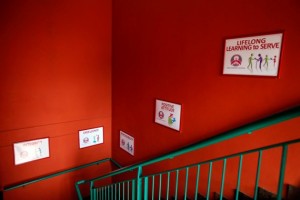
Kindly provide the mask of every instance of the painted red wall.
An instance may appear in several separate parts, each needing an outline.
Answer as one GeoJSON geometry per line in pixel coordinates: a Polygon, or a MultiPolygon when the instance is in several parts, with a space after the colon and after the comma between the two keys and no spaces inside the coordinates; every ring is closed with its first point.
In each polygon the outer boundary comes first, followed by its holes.
{"type": "MultiPolygon", "coordinates": [[[[224,1],[176,1],[172,0],[160,1],[132,1],[128,2],[115,0],[113,4],[113,86],[113,142],[112,146],[113,158],[124,164],[130,164],[154,157],[220,133],[299,104],[300,100],[299,63],[300,47],[300,2],[295,0],[283,1],[262,1],[256,0],[246,3],[238,0],[224,1]],[[284,31],[284,37],[279,78],[235,76],[223,76],[222,72],[224,40],[227,38],[278,32],[284,31]],[[177,132],[154,123],[154,114],[155,98],[182,104],[183,108],[182,119],[182,133],[177,132]],[[120,129],[134,137],[135,141],[135,155],[131,156],[119,148],[119,133],[120,129]]],[[[259,144],[277,137],[273,135],[254,138],[259,144]]],[[[241,148],[248,142],[247,138],[236,143],[237,147],[241,148]]],[[[214,152],[219,153],[224,151],[224,147],[215,147],[214,152]]],[[[295,131],[288,138],[298,137],[299,133],[295,131]]],[[[228,145],[226,149],[231,152],[235,147],[228,145]]],[[[212,151],[206,151],[204,155],[213,156],[212,151]]],[[[282,136],[282,140],[288,139],[282,136]]]]}
{"type": "MultiPolygon", "coordinates": [[[[84,1],[77,1],[59,0],[55,1],[21,0],[7,0],[1,1],[0,12],[0,39],[1,43],[0,54],[0,154],[1,158],[0,167],[0,187],[25,180],[105,158],[111,156],[111,16],[112,12],[111,0],[98,1],[94,0],[84,1]],[[15,166],[13,152],[13,143],[45,137],[50,137],[50,158],[15,166]],[[78,131],[101,126],[104,126],[104,144],[79,150],[78,131]]],[[[74,181],[91,177],[91,172],[82,171],[9,192],[4,193],[6,199],[75,199],[74,181]],[[47,193],[45,188],[50,188],[47,193]]],[[[104,172],[110,170],[110,164],[90,170],[99,174],[101,170],[104,172]]]]}

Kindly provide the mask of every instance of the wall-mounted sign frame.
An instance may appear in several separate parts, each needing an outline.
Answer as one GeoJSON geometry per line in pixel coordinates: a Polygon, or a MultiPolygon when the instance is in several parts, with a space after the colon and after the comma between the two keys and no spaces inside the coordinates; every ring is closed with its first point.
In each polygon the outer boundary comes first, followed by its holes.
{"type": "Polygon", "coordinates": [[[33,161],[45,158],[47,158],[50,156],[49,143],[49,138],[42,138],[44,139],[39,139],[35,140],[27,141],[16,143],[13,144],[14,150],[15,165],[17,165],[33,161]]]}
{"type": "Polygon", "coordinates": [[[277,33],[273,34],[270,34],[254,36],[236,38],[226,39],[225,42],[224,63],[223,66],[223,74],[232,75],[239,75],[262,76],[266,76],[277,77],[279,72],[279,67],[281,55],[282,43],[283,37],[283,33],[277,33]]]}
{"type": "Polygon", "coordinates": [[[96,145],[103,143],[103,127],[97,127],[99,128],[95,128],[84,130],[79,131],[79,144],[80,148],[84,148],[96,145]]]}
{"type": "Polygon", "coordinates": [[[159,124],[178,131],[181,131],[180,127],[181,115],[181,107],[183,107],[179,104],[169,102],[156,99],[155,116],[155,122],[159,124]]]}
{"type": "Polygon", "coordinates": [[[134,138],[131,136],[122,131],[120,131],[120,148],[121,148],[133,156],[134,156],[134,138]]]}

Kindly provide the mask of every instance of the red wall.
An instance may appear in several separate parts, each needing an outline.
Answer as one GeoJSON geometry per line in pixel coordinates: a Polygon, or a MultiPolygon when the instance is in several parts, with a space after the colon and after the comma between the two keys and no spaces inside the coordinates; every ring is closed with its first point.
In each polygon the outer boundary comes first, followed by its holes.
{"type": "MultiPolygon", "coordinates": [[[[64,0],[51,1],[27,0],[6,0],[1,2],[0,13],[0,39],[1,43],[0,54],[0,145],[0,187],[4,186],[31,178],[36,177],[108,157],[111,157],[111,16],[112,12],[111,0],[68,1],[64,0]],[[13,154],[13,143],[45,137],[50,137],[50,158],[15,166],[13,154]],[[77,131],[100,126],[104,126],[104,144],[80,150],[77,131]]],[[[24,188],[5,193],[5,199],[75,199],[74,181],[88,178],[90,173],[85,171],[50,180],[24,188]],[[45,192],[46,188],[49,192],[45,192]]],[[[98,174],[101,168],[105,171],[110,169],[109,164],[103,167],[97,166],[98,174]]]]}
{"type": "MultiPolygon", "coordinates": [[[[113,90],[113,142],[112,146],[113,158],[124,164],[128,164],[157,156],[175,149],[215,135],[225,131],[293,106],[299,105],[300,101],[299,60],[300,48],[300,2],[295,0],[285,1],[262,1],[256,0],[246,3],[238,0],[224,1],[176,1],[172,0],[160,1],[126,1],[115,0],[113,4],[113,90]],[[284,37],[279,78],[235,76],[222,75],[224,39],[234,37],[279,32],[284,30],[284,37]],[[181,103],[183,107],[182,120],[182,133],[177,132],[154,123],[154,109],[155,99],[160,99],[172,102],[181,103]],[[135,155],[131,156],[119,148],[119,130],[124,131],[135,138],[135,155]]],[[[253,144],[260,144],[264,141],[270,141],[278,135],[268,135],[268,137],[256,137],[253,144]]],[[[238,142],[238,147],[242,148],[248,142],[247,138],[238,142]]],[[[221,147],[215,147],[213,152],[219,153],[225,150],[221,147]]],[[[300,133],[295,131],[288,138],[295,138],[300,133]]],[[[235,147],[228,145],[226,149],[232,152],[235,147]]],[[[215,155],[210,150],[204,154],[210,156],[215,155]]],[[[197,154],[200,159],[202,154],[197,154]]],[[[282,140],[288,139],[283,136],[282,140]]]]}

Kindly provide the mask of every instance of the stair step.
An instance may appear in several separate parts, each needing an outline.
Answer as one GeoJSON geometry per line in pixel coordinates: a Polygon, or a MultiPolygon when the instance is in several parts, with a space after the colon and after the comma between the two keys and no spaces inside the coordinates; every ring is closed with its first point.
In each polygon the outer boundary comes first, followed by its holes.
{"type": "MultiPolygon", "coordinates": [[[[192,199],[188,197],[185,199],[184,196],[181,198],[177,198],[177,200],[192,200],[192,199]]],[[[175,197],[171,197],[171,200],[175,200],[175,197]]],[[[162,200],[162,198],[160,199],[162,200]]]]}
{"type": "Polygon", "coordinates": [[[197,196],[197,200],[207,200],[205,199],[207,198],[202,195],[198,193],[197,196]]]}
{"type": "Polygon", "coordinates": [[[299,200],[300,198],[300,188],[294,187],[296,186],[288,185],[287,186],[287,192],[288,190],[287,196],[287,200],[299,200]]]}
{"type": "MultiPolygon", "coordinates": [[[[252,200],[254,199],[250,197],[242,192],[239,191],[238,195],[238,199],[241,200],[252,200]]],[[[235,196],[236,194],[236,189],[235,191],[235,196]]]]}
{"type": "MultiPolygon", "coordinates": [[[[192,199],[188,197],[185,199],[184,196],[181,198],[177,198],[177,200],[192,200],[192,199]]],[[[174,200],[175,200],[175,197],[172,197],[169,199],[174,200]]],[[[162,197],[161,200],[164,200],[162,197]]]]}
{"type": "Polygon", "coordinates": [[[83,200],[90,200],[91,199],[90,196],[85,196],[87,197],[83,197],[83,200]]]}
{"type": "MultiPolygon", "coordinates": [[[[215,192],[214,193],[214,200],[219,200],[220,198],[220,194],[215,192]]],[[[227,197],[226,199],[223,195],[222,200],[227,200],[227,197]]]]}
{"type": "Polygon", "coordinates": [[[272,193],[260,187],[258,187],[258,199],[271,200],[275,200],[277,199],[275,194],[272,193]]]}

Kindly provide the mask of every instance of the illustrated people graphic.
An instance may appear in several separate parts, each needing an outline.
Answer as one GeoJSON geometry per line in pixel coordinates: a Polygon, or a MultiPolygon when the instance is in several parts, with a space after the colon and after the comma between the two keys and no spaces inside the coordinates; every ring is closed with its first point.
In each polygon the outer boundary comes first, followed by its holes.
{"type": "Polygon", "coordinates": [[[129,143],[129,141],[127,144],[127,148],[131,153],[133,150],[132,144],[131,146],[129,143]]]}
{"type": "Polygon", "coordinates": [[[168,116],[168,124],[171,125],[176,121],[174,117],[173,118],[173,114],[170,114],[169,118],[168,116]]]}
{"type": "Polygon", "coordinates": [[[248,59],[248,65],[247,67],[252,73],[253,69],[253,65],[252,61],[254,60],[253,55],[253,53],[251,53],[250,57],[248,59]]]}
{"type": "Polygon", "coordinates": [[[264,68],[266,64],[266,69],[268,69],[268,62],[270,59],[267,54],[264,59],[264,65],[263,63],[264,68]]]}
{"type": "Polygon", "coordinates": [[[42,156],[42,152],[41,148],[37,148],[36,150],[35,148],[36,157],[41,157],[42,156]]]}
{"type": "Polygon", "coordinates": [[[258,58],[255,58],[256,62],[256,69],[257,67],[257,63],[259,63],[259,67],[261,71],[261,66],[263,59],[261,55],[262,54],[258,54],[258,58]]]}
{"type": "Polygon", "coordinates": [[[272,57],[274,58],[270,58],[270,60],[273,60],[273,67],[275,67],[276,61],[276,56],[272,57]]]}

